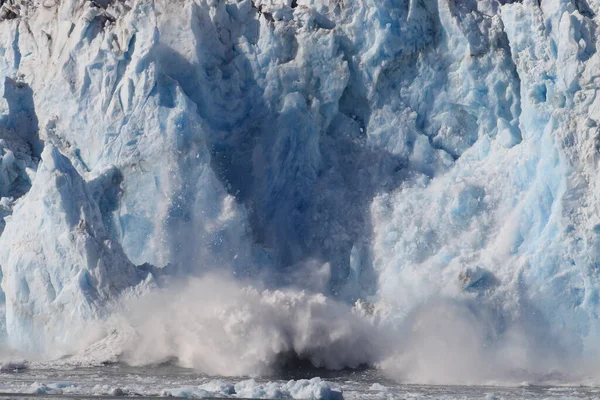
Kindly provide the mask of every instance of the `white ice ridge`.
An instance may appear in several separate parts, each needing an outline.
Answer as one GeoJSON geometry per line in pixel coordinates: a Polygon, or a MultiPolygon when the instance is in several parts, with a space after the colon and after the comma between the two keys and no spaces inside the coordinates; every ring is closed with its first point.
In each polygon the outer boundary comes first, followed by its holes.
{"type": "MultiPolygon", "coordinates": [[[[259,289],[324,296],[327,310],[361,299],[363,318],[376,332],[356,331],[356,338],[383,335],[388,351],[377,345],[358,362],[375,363],[412,379],[434,380],[445,373],[422,363],[420,348],[470,348],[475,365],[490,364],[482,349],[529,349],[515,355],[511,367],[530,369],[540,353],[548,357],[546,365],[563,365],[583,355],[595,355],[600,343],[599,305],[600,227],[599,185],[600,56],[597,51],[600,3],[595,0],[98,0],[10,0],[0,9],[0,173],[0,223],[1,333],[5,345],[49,358],[76,351],[89,324],[119,315],[122,302],[213,270],[259,289]],[[444,331],[447,335],[439,345],[429,333],[444,331]],[[462,322],[437,317],[448,310],[462,322]]],[[[304,357],[292,340],[298,333],[277,322],[274,329],[300,358],[304,357]]],[[[189,329],[179,339],[194,344],[198,330],[189,329]]],[[[337,367],[341,359],[356,365],[357,359],[342,355],[330,362],[337,367]]],[[[438,367],[456,372],[453,361],[438,367]]],[[[128,321],[134,331],[145,323],[128,321]]],[[[345,306],[349,322],[357,315],[345,306]]]]}

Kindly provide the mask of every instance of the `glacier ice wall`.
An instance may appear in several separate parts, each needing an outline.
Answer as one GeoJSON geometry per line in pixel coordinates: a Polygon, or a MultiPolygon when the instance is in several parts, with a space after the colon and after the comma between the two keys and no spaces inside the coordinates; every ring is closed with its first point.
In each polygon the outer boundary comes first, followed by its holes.
{"type": "Polygon", "coordinates": [[[440,293],[453,297],[461,293],[479,303],[491,303],[508,319],[504,325],[521,319],[532,325],[544,326],[546,340],[569,349],[581,348],[586,339],[597,337],[597,220],[595,208],[597,118],[594,71],[598,68],[594,15],[597,4],[543,1],[540,6],[534,3],[503,5],[500,10],[504,34],[503,43],[508,43],[512,67],[502,73],[518,77],[515,95],[521,99],[513,109],[518,125],[511,127],[498,117],[495,140],[484,134],[457,160],[450,171],[433,179],[409,184],[392,194],[379,196],[372,205],[375,222],[375,264],[380,272],[381,294],[408,311],[416,300],[440,293]]]}
{"type": "Polygon", "coordinates": [[[15,223],[9,222],[0,239],[0,247],[11,250],[2,255],[2,264],[15,266],[3,270],[3,287],[6,304],[6,331],[10,334],[11,344],[26,349],[31,343],[31,335],[38,344],[46,337],[52,337],[59,345],[73,334],[65,326],[78,326],[82,322],[98,315],[104,302],[118,296],[123,291],[140,284],[145,277],[125,256],[119,244],[110,240],[101,220],[101,213],[88,187],[97,181],[85,182],[72,165],[52,144],[46,144],[34,183],[24,199],[17,204],[9,221],[19,221],[15,223]],[[22,223],[29,224],[28,229],[22,229],[22,223]],[[48,323],[55,317],[59,323],[48,323]]]}
{"type": "Polygon", "coordinates": [[[592,0],[202,0],[170,2],[158,0],[88,1],[31,0],[12,5],[12,14],[0,14],[0,94],[0,215],[6,222],[0,240],[4,339],[12,346],[42,353],[71,342],[89,321],[105,318],[121,297],[154,290],[169,275],[182,279],[216,270],[272,288],[292,286],[322,293],[337,303],[367,299],[381,306],[389,324],[401,324],[428,302],[443,299],[457,301],[486,326],[487,341],[497,341],[519,325],[539,346],[572,355],[597,348],[599,329],[597,312],[600,217],[597,200],[600,57],[597,52],[599,2],[592,0]]]}

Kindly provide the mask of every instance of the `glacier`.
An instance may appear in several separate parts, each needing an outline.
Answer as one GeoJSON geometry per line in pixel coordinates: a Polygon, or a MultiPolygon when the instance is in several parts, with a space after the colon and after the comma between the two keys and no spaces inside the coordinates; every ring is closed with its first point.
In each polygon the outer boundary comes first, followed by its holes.
{"type": "Polygon", "coordinates": [[[290,353],[319,367],[338,368],[377,365],[400,379],[432,382],[486,379],[502,371],[521,369],[540,373],[592,362],[599,349],[600,208],[597,202],[600,104],[599,1],[593,0],[0,0],[0,167],[0,348],[46,362],[70,355],[76,360],[118,358],[138,365],[176,357],[184,365],[219,375],[265,373],[290,353]]]}

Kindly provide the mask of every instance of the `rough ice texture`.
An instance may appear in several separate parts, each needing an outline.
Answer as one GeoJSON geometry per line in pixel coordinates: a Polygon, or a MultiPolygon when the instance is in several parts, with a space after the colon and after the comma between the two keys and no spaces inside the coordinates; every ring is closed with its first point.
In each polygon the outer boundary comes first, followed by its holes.
{"type": "Polygon", "coordinates": [[[102,222],[101,213],[88,185],[94,186],[101,177],[86,183],[68,159],[51,144],[46,144],[33,186],[15,209],[3,234],[0,238],[0,248],[9,250],[0,254],[0,265],[14,267],[3,269],[3,287],[6,304],[6,328],[11,344],[18,348],[26,348],[39,338],[52,337],[56,344],[69,343],[76,327],[83,321],[99,316],[106,301],[119,296],[123,291],[141,283],[145,277],[125,256],[119,244],[111,240],[102,222]],[[23,224],[29,224],[28,229],[23,229],[23,224]],[[51,323],[55,317],[58,323],[51,323]]]}
{"type": "Polygon", "coordinates": [[[0,214],[7,221],[0,239],[0,263],[5,300],[4,337],[12,346],[43,352],[70,341],[86,321],[102,318],[120,295],[148,291],[164,276],[191,276],[215,269],[259,280],[269,287],[296,285],[345,302],[366,298],[386,305],[388,320],[401,321],[431,299],[452,298],[486,323],[485,337],[493,343],[519,324],[537,344],[575,354],[594,350],[599,334],[600,209],[597,202],[600,58],[597,52],[599,2],[582,0],[344,0],[46,1],[23,2],[16,17],[0,21],[0,92],[4,93],[0,131],[0,214]]]}
{"type": "Polygon", "coordinates": [[[264,382],[260,383],[253,380],[246,380],[235,383],[218,380],[213,380],[195,386],[169,387],[161,389],[151,385],[140,383],[127,385],[123,387],[74,382],[35,382],[30,384],[16,383],[10,383],[0,386],[3,392],[24,394],[84,396],[127,396],[195,398],[209,398],[278,399],[325,400],[344,400],[341,390],[332,388],[330,384],[317,377],[310,380],[291,380],[285,383],[277,382],[264,382]]]}

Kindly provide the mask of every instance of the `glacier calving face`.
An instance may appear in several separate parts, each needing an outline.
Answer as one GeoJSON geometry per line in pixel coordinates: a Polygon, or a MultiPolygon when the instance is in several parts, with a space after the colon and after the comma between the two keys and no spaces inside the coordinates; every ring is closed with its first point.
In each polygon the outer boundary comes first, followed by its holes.
{"type": "Polygon", "coordinates": [[[44,351],[47,338],[52,338],[52,345],[57,346],[68,344],[82,322],[102,315],[102,309],[106,302],[119,296],[124,290],[137,286],[146,278],[125,256],[119,244],[110,239],[102,222],[100,210],[89,188],[99,180],[115,181],[110,176],[114,171],[104,172],[108,176],[85,182],[72,165],[68,158],[63,155],[51,144],[46,144],[33,186],[22,201],[18,203],[0,240],[0,247],[8,250],[2,254],[0,264],[14,267],[3,269],[3,288],[6,305],[6,332],[11,346],[32,351],[44,351]],[[29,229],[23,229],[21,224],[26,224],[29,229]]]}
{"type": "MultiPolygon", "coordinates": [[[[121,298],[152,291],[171,275],[182,279],[212,271],[225,272],[272,289],[293,286],[327,295],[327,310],[341,310],[339,303],[367,298],[376,304],[378,321],[389,330],[415,318],[425,304],[447,299],[460,303],[482,326],[486,344],[500,342],[519,328],[534,345],[570,357],[596,348],[600,332],[597,310],[600,216],[598,204],[598,140],[600,55],[596,52],[599,3],[592,0],[344,0],[44,1],[22,1],[11,19],[0,21],[0,93],[0,215],[7,222],[0,237],[0,263],[5,316],[1,324],[5,341],[15,348],[57,355],[89,322],[107,318],[121,298]]],[[[320,364],[336,366],[378,362],[385,351],[378,349],[360,359],[344,357],[320,364]]],[[[307,349],[283,339],[281,349],[264,350],[269,362],[274,353],[307,349]]],[[[278,305],[289,312],[288,301],[287,293],[278,305]]],[[[273,332],[297,331],[285,325],[273,332]]],[[[182,340],[195,336],[184,329],[182,340]]]]}
{"type": "Polygon", "coordinates": [[[375,261],[383,284],[380,288],[382,294],[405,310],[410,310],[418,298],[422,299],[439,294],[471,298],[477,304],[488,303],[508,319],[505,326],[520,320],[536,332],[545,331],[543,342],[550,348],[581,349],[587,339],[594,341],[597,336],[597,223],[595,193],[597,166],[597,112],[594,107],[599,59],[595,52],[596,34],[588,34],[595,29],[593,3],[583,11],[580,3],[542,1],[541,6],[529,3],[505,5],[500,10],[515,69],[520,81],[519,134],[510,133],[512,138],[522,137],[520,144],[507,146],[502,131],[506,123],[499,124],[496,140],[484,135],[460,157],[449,172],[432,180],[408,185],[394,194],[381,196],[373,203],[373,215],[382,222],[375,224],[375,261]],[[473,275],[473,268],[481,268],[489,272],[475,282],[456,279],[473,275]],[[422,203],[431,205],[424,210],[422,203]]]}

